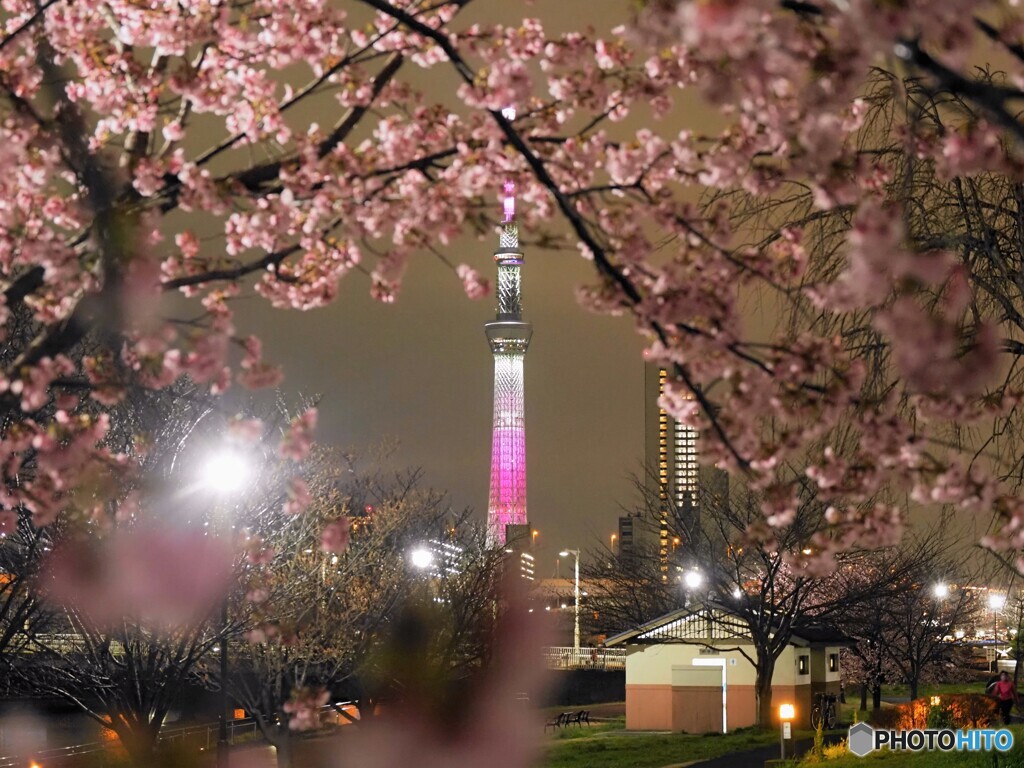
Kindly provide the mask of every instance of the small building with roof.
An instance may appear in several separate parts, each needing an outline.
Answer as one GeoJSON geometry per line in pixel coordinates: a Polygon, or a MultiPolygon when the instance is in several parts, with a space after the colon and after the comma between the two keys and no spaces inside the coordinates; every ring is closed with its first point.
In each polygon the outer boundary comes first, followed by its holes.
{"type": "MultiPolygon", "coordinates": [[[[721,605],[714,604],[704,607],[679,609],[641,626],[606,639],[604,646],[626,648],[626,727],[630,730],[668,730],[695,733],[725,732],[757,724],[754,650],[747,625],[721,605]]],[[[796,707],[795,727],[808,727],[812,704],[820,693],[840,694],[840,648],[850,643],[842,634],[826,626],[808,626],[795,633],[777,660],[772,680],[772,704],[777,713],[779,704],[790,703],[796,707]]]]}

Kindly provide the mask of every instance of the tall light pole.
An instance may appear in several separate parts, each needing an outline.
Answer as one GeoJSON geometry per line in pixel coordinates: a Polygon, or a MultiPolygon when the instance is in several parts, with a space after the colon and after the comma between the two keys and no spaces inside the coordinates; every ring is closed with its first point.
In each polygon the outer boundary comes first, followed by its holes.
{"type": "Polygon", "coordinates": [[[995,649],[995,645],[997,641],[998,627],[998,612],[1002,610],[1005,605],[1006,599],[1004,595],[997,593],[990,593],[988,597],[987,602],[993,613],[993,671],[998,671],[997,655],[995,649]]]}
{"type": "Polygon", "coordinates": [[[574,650],[578,652],[580,648],[580,623],[579,619],[580,603],[580,590],[579,569],[580,559],[578,550],[564,550],[559,553],[562,558],[571,554],[575,557],[574,607],[574,650]]]}
{"type": "MultiPolygon", "coordinates": [[[[224,447],[208,456],[202,465],[201,472],[203,484],[220,497],[239,492],[250,478],[251,473],[249,464],[241,453],[228,447],[224,447]]],[[[221,682],[220,711],[218,725],[217,768],[228,768],[230,745],[227,726],[229,702],[227,687],[229,666],[228,651],[229,595],[225,594],[222,602],[220,616],[219,671],[221,682]]],[[[227,534],[230,530],[230,526],[225,526],[227,534]]]]}

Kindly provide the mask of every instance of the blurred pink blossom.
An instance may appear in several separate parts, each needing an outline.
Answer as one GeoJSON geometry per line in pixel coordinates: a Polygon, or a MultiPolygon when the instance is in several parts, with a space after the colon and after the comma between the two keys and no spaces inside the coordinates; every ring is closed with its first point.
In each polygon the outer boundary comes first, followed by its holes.
{"type": "Polygon", "coordinates": [[[311,449],[313,441],[313,433],[316,429],[317,419],[317,408],[310,408],[301,415],[291,421],[279,445],[278,452],[281,457],[295,461],[302,461],[308,454],[311,449]]]}
{"type": "Polygon", "coordinates": [[[84,620],[98,627],[111,626],[126,618],[159,628],[168,629],[201,620],[218,605],[228,589],[232,574],[231,550],[223,543],[200,530],[142,526],[116,530],[106,537],[74,540],[60,544],[45,560],[40,578],[41,592],[48,601],[78,612],[84,620]]]}
{"type": "Polygon", "coordinates": [[[461,264],[456,267],[456,273],[463,282],[464,289],[467,295],[470,299],[477,300],[486,297],[490,291],[490,287],[489,282],[480,275],[480,273],[465,264],[461,264]]]}
{"type": "Polygon", "coordinates": [[[327,690],[322,688],[301,688],[293,691],[292,696],[283,706],[283,710],[290,716],[289,723],[289,729],[298,731],[313,730],[320,726],[320,710],[329,702],[329,694],[327,690]]]}
{"type": "Polygon", "coordinates": [[[540,650],[546,644],[550,628],[543,613],[529,613],[526,597],[521,588],[510,580],[506,585],[503,612],[491,638],[493,655],[486,667],[478,671],[469,689],[476,694],[463,706],[438,706],[436,686],[407,685],[407,690],[421,692],[410,699],[398,702],[385,713],[354,731],[344,750],[337,750],[333,768],[451,768],[455,766],[486,766],[490,768],[529,768],[535,765],[543,734],[539,712],[529,703],[543,701],[549,678],[540,650]],[[426,701],[419,699],[425,693],[432,697],[426,701]]]}
{"type": "Polygon", "coordinates": [[[288,484],[288,499],[285,503],[283,509],[286,514],[291,515],[298,515],[306,509],[312,501],[312,497],[310,493],[308,485],[302,477],[293,477],[288,484]]]}
{"type": "Polygon", "coordinates": [[[321,535],[321,547],[324,551],[338,554],[342,554],[347,550],[350,540],[350,519],[347,517],[343,517],[325,526],[321,535]]]}
{"type": "Polygon", "coordinates": [[[10,510],[0,510],[0,535],[8,535],[12,533],[16,530],[18,518],[17,512],[10,510]]]}

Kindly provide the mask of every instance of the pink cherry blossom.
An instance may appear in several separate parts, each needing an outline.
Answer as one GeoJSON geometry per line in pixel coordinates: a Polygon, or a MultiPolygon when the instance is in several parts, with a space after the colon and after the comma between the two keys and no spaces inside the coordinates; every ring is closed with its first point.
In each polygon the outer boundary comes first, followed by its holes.
{"type": "Polygon", "coordinates": [[[303,512],[312,503],[312,497],[308,485],[304,479],[300,477],[295,477],[290,480],[288,484],[288,498],[283,507],[285,514],[294,516],[303,512]]]}
{"type": "Polygon", "coordinates": [[[290,699],[283,706],[283,711],[289,715],[289,729],[297,731],[313,730],[320,727],[320,710],[329,702],[329,692],[322,688],[301,688],[293,691],[290,699]]]}
{"type": "Polygon", "coordinates": [[[467,295],[470,299],[478,300],[487,296],[490,291],[490,283],[485,279],[475,270],[465,264],[461,264],[456,267],[456,271],[459,277],[463,282],[464,288],[467,295]]]}
{"type": "Polygon", "coordinates": [[[78,611],[85,620],[101,627],[112,626],[126,617],[133,617],[157,629],[168,629],[203,618],[217,605],[225,593],[231,574],[231,556],[227,547],[198,530],[177,530],[148,527],[134,527],[116,531],[101,541],[70,541],[59,546],[46,559],[41,580],[45,596],[49,601],[78,611]]]}
{"type": "Polygon", "coordinates": [[[321,549],[327,552],[331,552],[337,554],[343,554],[348,548],[350,540],[350,519],[347,517],[343,517],[326,525],[321,534],[321,549]]]}
{"type": "Polygon", "coordinates": [[[278,454],[282,457],[296,462],[301,461],[308,455],[311,448],[318,415],[316,408],[309,408],[301,415],[291,421],[283,436],[278,448],[278,454]]]}

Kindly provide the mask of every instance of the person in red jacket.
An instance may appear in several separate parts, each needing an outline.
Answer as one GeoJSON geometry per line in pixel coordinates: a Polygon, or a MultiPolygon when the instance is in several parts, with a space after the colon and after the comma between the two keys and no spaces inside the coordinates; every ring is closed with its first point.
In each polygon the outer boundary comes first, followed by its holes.
{"type": "Polygon", "coordinates": [[[998,679],[990,684],[987,690],[996,700],[1000,710],[1004,725],[1010,724],[1010,716],[1011,708],[1018,703],[1018,694],[1014,685],[1007,672],[1003,670],[1000,674],[998,679]]]}

